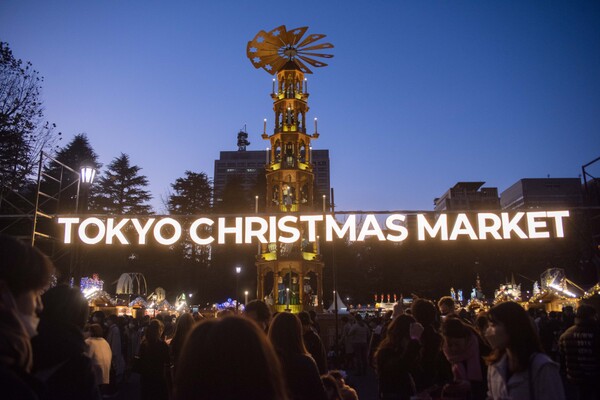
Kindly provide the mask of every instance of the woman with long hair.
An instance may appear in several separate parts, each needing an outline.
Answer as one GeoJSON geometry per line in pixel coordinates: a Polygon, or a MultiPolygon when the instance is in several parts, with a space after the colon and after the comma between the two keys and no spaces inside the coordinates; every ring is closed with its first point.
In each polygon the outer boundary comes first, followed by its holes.
{"type": "Polygon", "coordinates": [[[294,314],[284,312],[276,315],[271,324],[269,330],[269,338],[278,355],[282,365],[290,393],[291,397],[298,400],[304,399],[311,400],[315,400],[326,399],[326,393],[318,371],[317,365],[306,349],[303,340],[301,322],[294,314]]]}
{"type": "Polygon", "coordinates": [[[177,320],[174,334],[169,346],[172,363],[175,369],[177,368],[178,360],[185,340],[193,328],[195,324],[195,321],[193,317],[190,313],[183,313],[177,320]]]}
{"type": "Polygon", "coordinates": [[[559,366],[550,359],[543,351],[539,338],[527,313],[520,305],[514,302],[504,302],[493,307],[488,313],[489,323],[486,333],[486,337],[493,350],[487,360],[489,365],[488,372],[488,399],[501,399],[562,400],[566,398],[559,372],[559,366]]]}
{"type": "Polygon", "coordinates": [[[205,320],[196,325],[190,333],[181,352],[175,380],[174,393],[174,400],[235,400],[239,399],[258,400],[288,400],[285,383],[280,371],[280,365],[273,348],[260,328],[251,320],[235,316],[230,316],[221,319],[205,320]]]}
{"type": "Polygon", "coordinates": [[[392,321],[387,330],[386,335],[379,345],[374,357],[378,378],[380,399],[408,399],[416,393],[415,384],[413,378],[414,373],[418,372],[420,363],[419,356],[420,346],[418,341],[423,331],[423,327],[412,317],[408,315],[400,315],[392,321]]]}
{"type": "Polygon", "coordinates": [[[144,338],[141,344],[137,362],[138,365],[137,370],[141,376],[141,400],[166,400],[169,398],[170,366],[171,364],[168,345],[161,339],[164,329],[164,325],[159,319],[152,319],[146,329],[144,338]]]}

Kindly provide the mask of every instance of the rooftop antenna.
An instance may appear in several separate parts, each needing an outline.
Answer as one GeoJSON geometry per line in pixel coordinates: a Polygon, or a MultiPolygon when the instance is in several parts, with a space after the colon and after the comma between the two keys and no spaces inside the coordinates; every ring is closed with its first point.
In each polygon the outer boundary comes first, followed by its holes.
{"type": "Polygon", "coordinates": [[[244,128],[238,132],[237,137],[237,141],[238,151],[246,151],[246,147],[250,145],[250,143],[248,140],[248,134],[246,131],[246,124],[244,124],[244,128]]]}

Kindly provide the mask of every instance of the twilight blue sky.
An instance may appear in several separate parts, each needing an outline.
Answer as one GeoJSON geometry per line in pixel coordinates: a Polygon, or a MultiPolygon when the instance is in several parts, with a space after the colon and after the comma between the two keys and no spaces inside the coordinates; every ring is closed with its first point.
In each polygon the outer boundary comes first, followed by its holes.
{"type": "MultiPolygon", "coordinates": [[[[335,48],[329,66],[309,75],[309,121],[318,116],[320,137],[312,146],[331,150],[331,179],[338,210],[432,210],[433,200],[459,181],[482,180],[502,191],[519,179],[538,177],[578,177],[583,165],[600,155],[600,1],[304,1],[300,2],[234,1],[51,1],[5,0],[0,2],[0,40],[8,42],[17,58],[31,61],[45,78],[43,97],[47,116],[65,136],[62,145],[76,134],[85,131],[104,165],[124,151],[149,179],[156,212],[163,212],[162,201],[174,180],[189,170],[213,175],[213,162],[222,150],[236,150],[236,132],[247,123],[251,150],[264,150],[268,143],[260,139],[263,117],[272,123],[271,76],[253,67],[245,55],[246,44],[259,31],[285,24],[289,29],[308,25],[310,33],[324,33],[335,48]]],[[[593,172],[600,175],[598,164],[593,172]]]]}

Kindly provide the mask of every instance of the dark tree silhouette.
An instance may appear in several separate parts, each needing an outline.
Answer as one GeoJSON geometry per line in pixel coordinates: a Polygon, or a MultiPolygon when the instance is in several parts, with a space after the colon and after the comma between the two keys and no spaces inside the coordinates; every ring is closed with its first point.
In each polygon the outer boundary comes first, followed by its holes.
{"type": "MultiPolygon", "coordinates": [[[[212,211],[212,182],[204,172],[198,173],[186,170],[185,177],[179,178],[171,185],[174,191],[167,199],[167,208],[172,215],[180,216],[179,220],[187,225],[191,223],[191,220],[200,215],[206,215],[212,211]]],[[[186,283],[186,291],[192,291],[200,294],[205,293],[207,284],[206,275],[207,269],[210,263],[210,246],[202,246],[193,242],[187,230],[180,241],[171,247],[173,255],[178,260],[172,260],[180,267],[176,270],[180,283],[186,283]]],[[[204,232],[198,232],[202,237],[210,235],[210,228],[203,226],[204,232]]]]}
{"type": "Polygon", "coordinates": [[[145,203],[152,198],[149,192],[145,189],[148,184],[147,176],[139,175],[140,167],[135,165],[130,165],[130,160],[127,154],[122,153],[117,157],[108,165],[105,173],[99,180],[98,184],[94,189],[90,202],[90,209],[99,212],[111,214],[150,214],[152,211],[151,206],[145,203]]]}
{"type": "Polygon", "coordinates": [[[171,214],[182,215],[190,215],[206,213],[211,211],[212,191],[212,183],[205,173],[197,173],[190,171],[185,171],[185,178],[179,178],[171,185],[175,193],[168,196],[167,207],[171,214]]]}
{"type": "MultiPolygon", "coordinates": [[[[47,174],[58,179],[62,174],[62,178],[60,183],[50,178],[44,178],[42,184],[42,190],[46,193],[53,195],[60,195],[57,211],[62,213],[75,211],[75,204],[77,193],[77,183],[78,175],[67,170],[61,171],[61,165],[51,160],[48,166],[47,174]],[[60,194],[58,189],[62,189],[60,194]]],[[[98,156],[92,147],[85,133],[80,133],[75,136],[66,146],[58,150],[54,158],[63,164],[73,169],[78,173],[80,168],[84,163],[89,164],[99,171],[101,165],[98,161],[98,156]]],[[[82,189],[79,194],[83,194],[82,189]]],[[[91,190],[94,190],[93,185],[91,190]]],[[[83,208],[80,208],[80,212],[83,208]]]]}
{"type": "Polygon", "coordinates": [[[44,112],[41,96],[41,92],[43,80],[38,71],[34,70],[31,63],[15,59],[7,43],[0,42],[0,184],[12,190],[18,190],[25,186],[42,150],[48,151],[55,144],[60,133],[55,136],[54,131],[55,125],[44,121],[44,112]]]}

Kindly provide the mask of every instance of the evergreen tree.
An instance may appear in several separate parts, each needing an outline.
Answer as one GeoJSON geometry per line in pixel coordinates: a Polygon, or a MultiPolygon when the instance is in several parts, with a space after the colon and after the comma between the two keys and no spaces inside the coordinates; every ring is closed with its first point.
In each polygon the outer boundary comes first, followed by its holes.
{"type": "Polygon", "coordinates": [[[152,211],[151,206],[145,203],[152,198],[149,192],[145,189],[148,184],[147,176],[139,175],[140,167],[135,165],[130,165],[130,160],[127,154],[122,153],[117,157],[107,166],[107,170],[99,180],[98,184],[95,188],[90,203],[90,208],[97,212],[113,214],[150,214],[152,211]]]}
{"type": "Polygon", "coordinates": [[[180,178],[176,179],[175,183],[171,185],[175,192],[168,197],[167,208],[171,214],[184,215],[192,215],[205,213],[211,211],[212,189],[212,183],[205,173],[196,173],[189,171],[185,171],[185,178],[180,178]]]}
{"type": "MultiPolygon", "coordinates": [[[[179,220],[187,226],[195,216],[210,213],[212,205],[212,183],[205,173],[197,173],[186,170],[185,177],[179,178],[171,185],[175,192],[168,197],[167,208],[171,214],[180,216],[179,220]]],[[[192,241],[189,233],[185,232],[181,240],[171,247],[174,256],[178,258],[179,268],[175,271],[179,281],[187,283],[187,289],[206,296],[208,282],[205,275],[210,262],[211,247],[198,245],[192,241]]],[[[211,227],[202,226],[203,232],[197,232],[203,237],[210,235],[211,227]]]]}
{"type": "MultiPolygon", "coordinates": [[[[99,172],[101,165],[98,161],[98,156],[93,149],[85,133],[79,133],[66,146],[56,152],[55,159],[59,162],[74,170],[75,172],[63,168],[59,163],[52,161],[48,164],[47,175],[61,180],[60,183],[50,178],[44,178],[42,185],[42,191],[53,196],[59,195],[59,207],[58,212],[74,212],[77,193],[77,181],[79,177],[80,167],[85,164],[92,166],[99,172]]],[[[84,194],[86,188],[80,187],[80,195],[84,194]]],[[[83,210],[84,205],[80,203],[79,211],[83,210]]],[[[94,187],[89,188],[93,191],[94,187]]]]}

